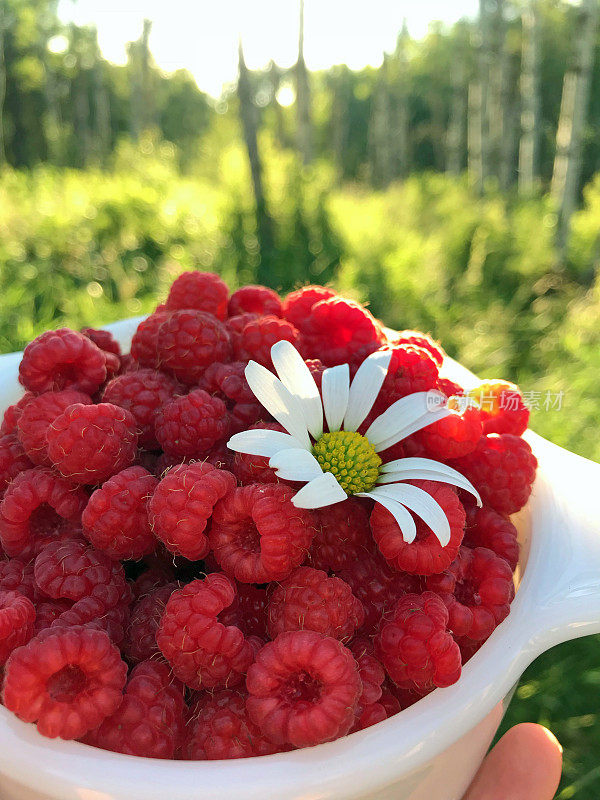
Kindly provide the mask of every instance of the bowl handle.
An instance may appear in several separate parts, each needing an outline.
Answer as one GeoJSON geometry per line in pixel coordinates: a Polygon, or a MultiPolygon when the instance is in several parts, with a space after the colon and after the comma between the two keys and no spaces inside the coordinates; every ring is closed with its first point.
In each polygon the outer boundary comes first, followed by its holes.
{"type": "Polygon", "coordinates": [[[600,632],[600,465],[580,457],[552,444],[531,432],[527,432],[526,437],[540,461],[539,474],[528,506],[531,522],[531,547],[522,583],[515,602],[521,593],[527,598],[530,642],[534,650],[541,652],[563,641],[600,632]]]}

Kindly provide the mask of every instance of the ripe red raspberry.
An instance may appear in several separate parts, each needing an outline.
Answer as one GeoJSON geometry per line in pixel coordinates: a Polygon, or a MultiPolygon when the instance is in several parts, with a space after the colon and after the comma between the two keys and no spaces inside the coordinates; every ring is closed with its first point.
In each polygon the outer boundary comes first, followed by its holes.
{"type": "Polygon", "coordinates": [[[154,429],[154,415],[164,405],[185,391],[179,382],[170,376],[158,371],[150,369],[140,369],[136,371],[120,375],[109,382],[103,392],[103,402],[112,404],[128,410],[133,416],[137,426],[139,446],[152,449],[158,447],[154,429]]]}
{"type": "Polygon", "coordinates": [[[234,584],[222,573],[212,573],[203,580],[195,580],[172,594],[168,601],[158,629],[157,642],[161,651],[170,664],[176,676],[192,689],[232,687],[239,683],[253,659],[252,647],[238,627],[222,625],[217,616],[234,602],[235,595],[234,584]]]}
{"type": "Polygon", "coordinates": [[[13,478],[23,471],[34,466],[24,451],[21,443],[17,437],[13,434],[7,434],[0,437],[0,499],[6,488],[13,478]]]}
{"type": "Polygon", "coordinates": [[[226,364],[217,362],[209,365],[201,379],[200,387],[212,394],[219,391],[224,398],[240,403],[254,403],[256,399],[245,378],[245,369],[248,362],[240,361],[235,361],[226,364]]]}
{"type": "Polygon", "coordinates": [[[342,570],[356,561],[360,561],[367,553],[372,554],[375,549],[369,526],[369,517],[365,507],[359,499],[351,498],[343,502],[314,510],[313,515],[316,531],[311,548],[310,555],[311,564],[318,569],[337,571],[342,570]]]}
{"type": "Polygon", "coordinates": [[[259,285],[247,285],[240,288],[233,293],[230,298],[228,308],[230,318],[243,313],[252,313],[260,315],[272,315],[282,317],[282,308],[281,299],[275,291],[265,286],[259,285]]]}
{"type": "Polygon", "coordinates": [[[34,626],[34,636],[42,631],[50,628],[53,622],[62,614],[71,608],[72,604],[70,600],[44,600],[36,603],[35,607],[36,615],[34,626]]]}
{"type": "Polygon", "coordinates": [[[232,351],[234,354],[239,351],[242,331],[249,322],[257,319],[259,315],[254,313],[243,313],[231,316],[224,322],[224,324],[229,334],[232,347],[232,351]]]}
{"type": "Polygon", "coordinates": [[[32,638],[36,614],[33,602],[17,591],[2,591],[0,593],[0,666],[5,664],[10,654],[17,648],[25,644],[32,638]]]}
{"type": "Polygon", "coordinates": [[[8,556],[17,556],[26,551],[37,531],[37,520],[41,517],[47,526],[50,518],[78,521],[87,502],[87,496],[83,490],[75,487],[63,478],[44,468],[35,468],[23,471],[11,481],[0,504],[0,541],[8,556]]]}
{"type": "Polygon", "coordinates": [[[57,616],[50,624],[51,629],[70,627],[84,626],[104,631],[117,647],[121,647],[125,638],[130,615],[129,602],[131,596],[128,586],[124,586],[118,599],[112,590],[101,597],[84,597],[74,603],[57,616]]]}
{"type": "Polygon", "coordinates": [[[357,707],[355,720],[351,732],[361,730],[387,718],[387,713],[385,707],[379,701],[382,695],[382,688],[385,678],[385,672],[381,664],[374,655],[373,645],[370,639],[358,637],[353,640],[349,647],[358,665],[362,688],[357,707]]]}
{"type": "Polygon", "coordinates": [[[466,515],[466,526],[463,544],[472,547],[482,547],[490,549],[500,557],[505,559],[514,572],[519,558],[518,531],[510,520],[492,509],[485,506],[478,508],[474,506],[465,507],[466,515]]]}
{"type": "Polygon", "coordinates": [[[522,394],[516,385],[507,381],[497,379],[482,381],[475,387],[469,391],[469,395],[480,405],[484,434],[499,433],[506,433],[520,436],[527,428],[530,412],[524,402],[522,394]]]}
{"type": "Polygon", "coordinates": [[[322,375],[326,368],[319,358],[314,359],[306,359],[305,362],[320,392],[322,388],[322,375]]]}
{"type": "MultiPolygon", "coordinates": [[[[277,476],[274,469],[269,466],[269,458],[263,456],[259,456],[236,452],[234,456],[232,471],[240,483],[244,485],[256,483],[278,483],[280,479],[277,476]]],[[[249,429],[262,429],[283,432],[286,430],[277,423],[264,423],[260,422],[250,426],[249,429]]]]}
{"type": "Polygon", "coordinates": [[[344,641],[349,640],[364,621],[364,611],[361,603],[353,594],[349,585],[337,577],[328,577],[326,572],[308,567],[300,567],[274,589],[269,605],[268,629],[271,640],[284,631],[303,630],[311,630],[344,641]]]}
{"type": "Polygon", "coordinates": [[[152,532],[148,516],[148,501],[159,482],[157,478],[141,467],[126,468],[112,477],[93,493],[82,515],[82,522],[85,535],[94,546],[114,559],[139,560],[142,556],[152,553],[156,546],[156,540],[152,532]]]}
{"type": "Polygon", "coordinates": [[[182,464],[169,470],[159,483],[149,503],[150,520],[153,532],[164,544],[170,552],[194,561],[202,558],[208,553],[209,547],[205,529],[216,503],[235,487],[235,478],[231,473],[215,468],[212,464],[201,462],[187,465],[182,464]]]}
{"type": "Polygon", "coordinates": [[[221,613],[219,619],[225,625],[235,625],[248,637],[258,637],[264,641],[268,638],[267,633],[268,609],[268,595],[266,589],[250,584],[237,584],[236,589],[236,598],[230,607],[221,613]]]}
{"type": "Polygon", "coordinates": [[[55,331],[46,331],[31,342],[25,349],[19,368],[19,379],[26,389],[36,393],[51,391],[58,391],[69,388],[93,395],[107,378],[107,355],[87,337],[80,333],[63,327],[55,331]]]}
{"type": "Polygon", "coordinates": [[[412,345],[399,345],[389,348],[381,348],[386,350],[391,349],[392,354],[386,377],[375,403],[374,411],[378,414],[383,412],[397,400],[412,393],[428,391],[436,387],[438,379],[438,366],[426,350],[412,345]]]}
{"type": "Polygon", "coordinates": [[[41,511],[37,513],[32,529],[33,536],[28,545],[22,552],[20,558],[25,559],[35,559],[46,546],[51,543],[69,541],[77,541],[84,544],[88,543],[84,537],[80,520],[61,520],[49,507],[46,512],[41,511]]]}
{"type": "Polygon", "coordinates": [[[120,705],[127,674],[127,665],[121,660],[119,652],[104,632],[83,627],[47,629],[11,655],[5,669],[3,692],[3,704],[25,722],[37,722],[38,731],[49,738],[77,739],[96,727],[120,705]]]}
{"type": "Polygon", "coordinates": [[[313,522],[309,512],[295,507],[292,503],[293,490],[282,484],[255,484],[233,490],[215,506],[209,536],[210,545],[216,559],[225,572],[243,583],[262,583],[283,579],[305,560],[314,534],[313,522]]]}
{"type": "Polygon", "coordinates": [[[48,597],[55,599],[68,599],[75,601],[91,596],[118,601],[125,586],[125,580],[122,566],[114,562],[105,554],[91,547],[75,541],[49,543],[36,558],[34,568],[35,580],[40,590],[48,597]]]}
{"type": "Polygon", "coordinates": [[[160,368],[160,360],[158,350],[159,331],[163,323],[171,316],[170,312],[164,311],[155,311],[139,324],[131,342],[131,356],[139,366],[156,370],[160,368]]]}
{"type": "Polygon", "coordinates": [[[400,686],[416,690],[450,686],[459,679],[461,671],[461,656],[459,648],[448,630],[448,611],[441,598],[433,592],[427,591],[421,594],[407,594],[399,600],[390,619],[384,620],[380,631],[375,640],[377,654],[392,680],[400,686]]]}
{"type": "Polygon", "coordinates": [[[282,305],[282,313],[283,317],[292,323],[298,330],[304,331],[308,323],[310,313],[314,305],[322,300],[336,297],[336,293],[331,289],[321,286],[313,286],[309,285],[301,288],[287,295],[282,305]]]}
{"type": "Polygon", "coordinates": [[[0,560],[0,592],[11,591],[15,591],[19,592],[30,600],[35,603],[39,597],[39,593],[34,576],[33,564],[16,558],[5,560],[0,560]]]}
{"type": "Polygon", "coordinates": [[[356,360],[357,356],[361,360],[379,347],[384,339],[380,325],[364,307],[353,301],[339,297],[332,297],[313,304],[308,318],[302,328],[303,333],[300,342],[300,348],[305,358],[320,358],[322,362],[328,366],[345,363],[356,360]]]}
{"type": "Polygon", "coordinates": [[[250,718],[274,744],[291,744],[297,747],[307,747],[333,740],[348,733],[352,725],[361,690],[358,666],[350,651],[337,640],[312,631],[289,631],[281,634],[274,641],[267,644],[258,652],[255,663],[249,668],[246,683],[249,694],[246,704],[250,718]]]}
{"type": "Polygon", "coordinates": [[[17,425],[17,433],[25,451],[32,462],[40,466],[52,466],[47,451],[47,432],[52,422],[71,405],[78,403],[86,405],[92,403],[91,398],[84,393],[72,390],[65,390],[56,392],[46,392],[31,400],[20,416],[17,425]]]}
{"type": "Polygon", "coordinates": [[[437,593],[447,606],[449,613],[449,627],[455,636],[479,640],[487,639],[492,632],[508,615],[515,592],[511,569],[505,560],[483,547],[472,549],[462,546],[457,557],[443,574],[430,576],[427,580],[427,588],[437,593]]]}
{"type": "Polygon", "coordinates": [[[362,603],[365,613],[365,619],[360,632],[371,636],[377,630],[381,620],[389,608],[393,606],[399,597],[408,592],[415,592],[420,590],[420,580],[417,576],[394,572],[378,552],[374,555],[364,553],[361,557],[347,563],[343,569],[337,572],[337,576],[344,580],[351,588],[354,594],[362,603]]]}
{"type": "Polygon", "coordinates": [[[228,413],[231,434],[247,430],[267,416],[264,408],[258,402],[252,403],[235,403],[228,413]]]}
{"type": "Polygon", "coordinates": [[[84,484],[95,484],[100,483],[131,464],[135,459],[137,448],[137,436],[135,419],[129,411],[109,403],[101,403],[94,405],[85,405],[77,403],[70,406],[53,421],[47,433],[48,454],[56,469],[66,478],[75,483],[84,484]]]}
{"type": "Polygon", "coordinates": [[[409,330],[404,330],[397,333],[390,341],[391,344],[398,345],[409,345],[419,347],[427,351],[439,367],[442,365],[445,354],[440,344],[436,342],[432,337],[419,331],[409,330]]]}
{"type": "Polygon", "coordinates": [[[448,399],[453,398],[460,398],[465,396],[465,390],[461,385],[447,378],[439,377],[436,388],[444,394],[445,394],[448,399]]]}
{"type": "Polygon", "coordinates": [[[156,635],[160,621],[168,600],[172,594],[179,586],[176,581],[157,588],[139,598],[133,607],[122,651],[130,663],[137,663],[154,657],[160,652],[156,640],[156,635]]]}
{"type": "Polygon", "coordinates": [[[370,519],[370,523],[373,536],[382,554],[395,569],[418,575],[427,575],[443,572],[456,557],[464,535],[465,512],[454,488],[446,484],[430,481],[411,481],[410,483],[429,493],[442,508],[449,522],[451,534],[449,544],[442,546],[432,530],[419,517],[415,517],[417,531],[416,538],[412,543],[405,543],[398,524],[391,513],[380,504],[375,503],[370,519]]]}
{"type": "Polygon", "coordinates": [[[93,342],[102,350],[108,353],[111,353],[121,358],[121,349],[118,342],[108,330],[87,327],[81,329],[81,333],[88,337],[93,342]]]}
{"type": "Polygon", "coordinates": [[[229,291],[225,282],[217,274],[194,271],[188,271],[176,278],[172,285],[165,305],[167,309],[175,311],[183,309],[193,309],[209,313],[223,321],[227,316],[227,310],[229,291]]]}
{"type": "Polygon", "coordinates": [[[298,338],[298,331],[291,323],[273,315],[268,315],[249,322],[242,331],[236,354],[236,358],[247,361],[251,359],[267,367],[272,367],[271,348],[276,342],[285,340],[295,344],[298,338]]]}
{"type": "Polygon", "coordinates": [[[227,361],[232,353],[229,335],[222,323],[211,314],[205,312],[192,310],[182,310],[174,313],[162,324],[158,337],[158,352],[161,368],[170,373],[187,385],[193,385],[198,382],[207,366],[214,361],[227,361]]]}
{"type": "Polygon", "coordinates": [[[537,462],[528,443],[519,437],[509,434],[491,434],[482,436],[475,450],[465,457],[452,462],[453,466],[470,480],[478,491],[484,504],[490,506],[500,514],[511,514],[517,512],[525,505],[529,497],[535,477],[537,462]]]}
{"type": "Polygon", "coordinates": [[[479,408],[468,406],[461,410],[457,409],[452,411],[451,415],[435,422],[417,432],[415,436],[423,445],[429,457],[444,460],[461,457],[473,451],[477,445],[482,434],[482,423],[479,408]]]}
{"type": "Polygon", "coordinates": [[[205,693],[194,707],[189,725],[189,737],[184,749],[184,758],[194,760],[216,760],[268,755],[278,752],[279,748],[268,740],[250,719],[247,712],[245,694],[230,690],[222,690],[214,693],[205,693]]]}
{"type": "Polygon", "coordinates": [[[18,420],[23,410],[26,406],[36,395],[31,392],[25,392],[24,394],[17,403],[11,405],[5,410],[0,428],[0,436],[17,433],[17,426],[18,420]]]}
{"type": "Polygon", "coordinates": [[[162,561],[157,555],[145,560],[149,567],[143,572],[139,576],[133,583],[132,587],[134,598],[138,599],[160,587],[174,581],[175,577],[175,573],[172,565],[162,561]]]}
{"type": "Polygon", "coordinates": [[[149,758],[172,759],[183,738],[185,705],[182,686],[174,679],[168,666],[164,663],[147,661],[134,667],[127,682],[121,703],[117,710],[86,736],[85,743],[105,750],[149,758]]]}
{"type": "Polygon", "coordinates": [[[156,438],[165,452],[169,455],[183,458],[188,457],[192,458],[201,456],[211,449],[218,441],[223,439],[229,434],[229,420],[225,404],[217,397],[213,397],[200,388],[184,396],[176,398],[165,405],[157,411],[154,418],[156,438]]]}

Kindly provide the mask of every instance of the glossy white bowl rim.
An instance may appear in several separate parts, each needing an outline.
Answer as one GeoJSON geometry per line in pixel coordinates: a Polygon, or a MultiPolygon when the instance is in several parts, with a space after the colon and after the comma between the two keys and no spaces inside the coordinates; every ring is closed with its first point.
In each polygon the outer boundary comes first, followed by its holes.
{"type": "MultiPolygon", "coordinates": [[[[467,664],[457,685],[435,692],[404,712],[368,729],[324,745],[267,757],[215,762],[179,762],[137,758],[103,751],[75,742],[51,741],[39,735],[34,726],[22,723],[4,708],[0,708],[0,774],[59,800],[99,800],[113,796],[136,800],[207,798],[226,797],[230,800],[250,800],[337,797],[343,783],[346,798],[369,796],[375,786],[391,784],[403,775],[419,768],[468,732],[505,697],[530,662],[540,653],[559,642],[600,631],[600,521],[594,489],[600,485],[600,466],[557,447],[528,431],[527,438],[541,463],[530,503],[519,515],[518,523],[531,531],[531,544],[526,569],[508,619],[498,627],[482,649],[467,664]]],[[[0,357],[0,409],[20,396],[16,381],[19,353],[0,357]]],[[[140,317],[105,326],[127,347],[140,317]]],[[[475,376],[448,359],[447,371],[466,386],[475,376]]]]}

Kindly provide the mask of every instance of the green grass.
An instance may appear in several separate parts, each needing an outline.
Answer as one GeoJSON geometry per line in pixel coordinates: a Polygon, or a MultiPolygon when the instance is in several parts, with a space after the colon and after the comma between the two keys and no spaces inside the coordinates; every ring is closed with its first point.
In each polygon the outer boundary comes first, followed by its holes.
{"type": "MultiPolygon", "coordinates": [[[[267,190],[274,218],[276,252],[268,254],[270,284],[286,290],[302,282],[331,282],[340,290],[369,303],[372,311],[392,326],[422,328],[441,338],[449,353],[483,376],[502,376],[519,382],[525,392],[565,392],[561,409],[533,411],[531,427],[552,440],[583,455],[600,460],[600,439],[597,435],[600,403],[600,292],[595,276],[600,220],[600,180],[587,189],[584,206],[575,219],[568,269],[556,272],[552,241],[556,219],[544,197],[523,202],[493,194],[482,200],[472,195],[466,183],[434,175],[419,176],[379,193],[356,186],[336,187],[329,169],[321,164],[304,174],[289,155],[277,152],[265,141],[267,190]]],[[[63,171],[41,168],[29,173],[3,172],[0,176],[0,353],[19,348],[44,328],[93,325],[148,311],[162,298],[174,276],[190,266],[219,271],[232,286],[257,280],[259,261],[243,152],[236,144],[206,153],[192,177],[177,176],[173,150],[157,144],[143,155],[125,147],[112,173],[63,171]]],[[[524,720],[539,721],[551,728],[565,747],[565,770],[559,798],[585,800],[600,797],[600,639],[593,637],[562,645],[540,657],[526,672],[502,728],[524,720]]]]}

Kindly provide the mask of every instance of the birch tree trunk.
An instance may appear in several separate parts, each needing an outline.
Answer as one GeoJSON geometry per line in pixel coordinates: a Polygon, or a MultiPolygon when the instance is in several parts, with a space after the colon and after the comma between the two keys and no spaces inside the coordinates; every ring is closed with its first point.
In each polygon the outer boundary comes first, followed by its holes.
{"type": "Polygon", "coordinates": [[[333,71],[333,93],[331,122],[332,128],[332,142],[333,160],[336,171],[337,180],[341,181],[345,176],[345,156],[348,132],[349,93],[347,82],[347,67],[343,65],[333,71]]]}
{"type": "Polygon", "coordinates": [[[309,77],[304,58],[304,0],[300,0],[300,18],[299,25],[298,58],[295,66],[296,88],[297,134],[297,145],[304,164],[309,164],[312,159],[312,138],[310,104],[310,92],[309,77]]]}
{"type": "Polygon", "coordinates": [[[520,84],[521,104],[521,134],[519,148],[518,187],[520,195],[532,194],[538,180],[539,134],[540,112],[540,28],[538,0],[531,0],[522,13],[522,64],[520,84]]]}
{"type": "Polygon", "coordinates": [[[390,136],[390,111],[387,76],[387,56],[384,56],[384,61],[378,72],[377,80],[373,96],[371,113],[369,125],[369,146],[371,158],[371,177],[373,184],[377,187],[384,187],[389,183],[392,171],[391,163],[390,136]]]}
{"type": "Polygon", "coordinates": [[[581,167],[581,149],[582,137],[586,122],[594,57],[595,39],[599,14],[599,0],[582,0],[577,36],[575,37],[576,47],[571,68],[565,74],[556,142],[556,150],[551,189],[551,193],[558,211],[557,247],[560,261],[564,260],[570,227],[571,217],[577,205],[581,167]]]}
{"type": "Polygon", "coordinates": [[[396,95],[396,102],[391,110],[391,127],[390,134],[392,138],[390,144],[393,174],[404,178],[408,175],[410,168],[409,119],[408,89],[407,85],[408,63],[408,54],[407,49],[410,37],[405,18],[401,32],[398,37],[394,56],[398,73],[395,83],[396,95]]]}
{"type": "Polygon", "coordinates": [[[259,152],[257,138],[257,120],[256,107],[253,101],[249,73],[244,58],[242,44],[240,40],[238,50],[238,78],[237,91],[239,103],[239,111],[242,124],[244,139],[249,161],[256,211],[256,226],[261,258],[257,273],[257,281],[268,285],[270,276],[269,261],[272,255],[274,242],[272,220],[267,210],[262,177],[262,165],[259,152]]]}
{"type": "Polygon", "coordinates": [[[446,140],[446,172],[453,175],[458,175],[462,171],[465,136],[465,123],[467,119],[467,106],[466,73],[464,60],[459,53],[452,66],[452,97],[449,122],[446,140]]]}
{"type": "Polygon", "coordinates": [[[499,180],[501,189],[505,191],[514,185],[518,172],[519,126],[521,112],[520,97],[517,87],[521,60],[519,52],[510,55],[507,51],[503,87],[502,103],[503,113],[503,136],[500,145],[500,163],[499,180]]]}
{"type": "Polygon", "coordinates": [[[488,108],[490,57],[489,15],[488,0],[479,0],[479,25],[474,44],[477,54],[477,75],[469,86],[468,159],[470,181],[478,193],[483,193],[486,179],[489,173],[489,145],[488,108]]]}
{"type": "Polygon", "coordinates": [[[495,6],[489,14],[489,31],[488,38],[489,48],[487,57],[489,80],[489,91],[487,107],[487,127],[489,134],[489,146],[488,150],[489,168],[489,174],[499,177],[501,171],[503,143],[505,132],[507,112],[509,59],[505,41],[506,35],[506,25],[504,17],[504,0],[496,0],[495,6]]]}
{"type": "Polygon", "coordinates": [[[95,122],[95,135],[100,162],[104,165],[110,150],[111,142],[111,118],[109,97],[104,79],[103,64],[101,59],[97,58],[94,68],[94,100],[95,122]]]}

